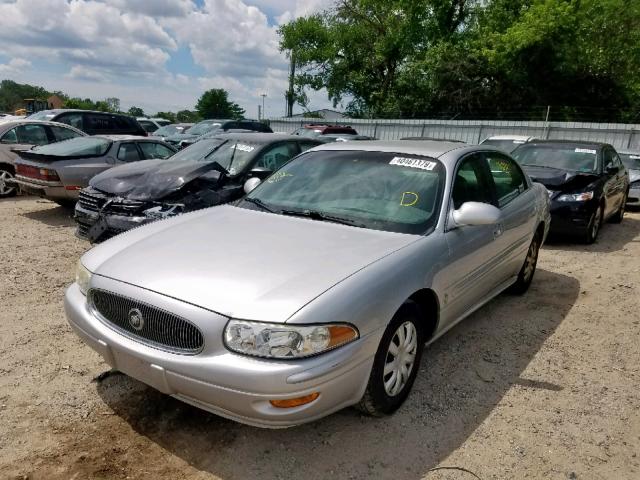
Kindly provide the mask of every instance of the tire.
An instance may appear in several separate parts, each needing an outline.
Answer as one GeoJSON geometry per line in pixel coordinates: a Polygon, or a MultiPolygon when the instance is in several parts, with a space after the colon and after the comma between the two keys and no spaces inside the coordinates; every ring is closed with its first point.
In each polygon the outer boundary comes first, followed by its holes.
{"type": "Polygon", "coordinates": [[[10,167],[0,167],[0,198],[7,198],[12,197],[16,195],[18,190],[17,186],[8,184],[6,181],[14,179],[14,174],[10,167]]]}
{"type": "Polygon", "coordinates": [[[619,224],[623,221],[625,212],[628,193],[629,192],[625,192],[621,205],[619,209],[610,220],[611,223],[615,223],[619,224]]]}
{"type": "Polygon", "coordinates": [[[535,234],[529,247],[525,261],[519,273],[516,282],[508,289],[509,293],[521,295],[525,293],[529,288],[534,276],[537,264],[537,262],[542,240],[542,234],[538,230],[535,234]]]}
{"type": "Polygon", "coordinates": [[[592,216],[590,221],[586,232],[584,238],[585,244],[593,244],[596,240],[602,225],[603,217],[603,211],[602,204],[599,204],[596,210],[592,216]]]}
{"type": "Polygon", "coordinates": [[[399,408],[406,399],[412,387],[419,369],[424,343],[424,334],[419,307],[414,301],[406,301],[396,313],[385,331],[378,347],[367,387],[363,397],[356,407],[366,414],[379,417],[390,414],[399,408]],[[397,353],[395,358],[391,349],[395,349],[397,353]],[[403,336],[406,347],[402,350],[403,342],[403,336]],[[407,363],[412,356],[413,360],[411,364],[407,363]],[[385,374],[385,366],[389,371],[385,374]]]}

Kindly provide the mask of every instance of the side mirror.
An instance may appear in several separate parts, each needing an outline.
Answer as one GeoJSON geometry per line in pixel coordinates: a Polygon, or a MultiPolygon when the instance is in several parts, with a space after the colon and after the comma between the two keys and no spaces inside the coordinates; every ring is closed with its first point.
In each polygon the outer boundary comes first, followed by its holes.
{"type": "Polygon", "coordinates": [[[616,174],[619,172],[620,168],[611,164],[610,164],[605,169],[608,174],[616,174]]]}
{"type": "Polygon", "coordinates": [[[252,191],[261,183],[261,179],[256,177],[251,177],[253,178],[250,178],[245,182],[243,187],[245,194],[249,194],[252,191]]]}
{"type": "Polygon", "coordinates": [[[501,211],[494,206],[486,203],[476,202],[465,202],[458,210],[454,210],[452,215],[456,225],[461,226],[469,225],[470,226],[495,224],[499,222],[501,215],[501,211]]]}
{"type": "Polygon", "coordinates": [[[257,178],[261,180],[263,180],[273,173],[273,170],[270,169],[265,167],[253,167],[249,172],[249,177],[257,178]]]}

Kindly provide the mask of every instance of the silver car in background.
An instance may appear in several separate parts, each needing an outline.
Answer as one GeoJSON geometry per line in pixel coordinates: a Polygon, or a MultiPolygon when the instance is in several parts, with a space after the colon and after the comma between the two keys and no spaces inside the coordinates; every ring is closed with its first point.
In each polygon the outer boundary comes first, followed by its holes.
{"type": "Polygon", "coordinates": [[[143,137],[123,135],[102,135],[81,137],[20,152],[19,157],[15,162],[16,170],[15,183],[19,184],[24,192],[52,200],[63,205],[73,204],[77,200],[80,190],[86,187],[94,176],[112,167],[147,159],[165,159],[175,154],[175,148],[164,142],[143,137]]]}
{"type": "Polygon", "coordinates": [[[627,170],[629,175],[629,190],[626,205],[633,207],[640,207],[640,151],[627,151],[623,150],[618,152],[622,162],[627,170]]]}
{"type": "Polygon", "coordinates": [[[65,311],[73,330],[114,368],[180,400],[231,419],[261,427],[284,427],[312,421],[353,404],[373,415],[391,414],[407,398],[418,371],[423,345],[433,341],[506,288],[522,294],[532,281],[540,245],[544,242],[550,223],[548,194],[542,185],[532,183],[512,158],[494,148],[455,143],[414,141],[410,142],[348,142],[322,145],[298,156],[262,182],[250,178],[244,188],[250,193],[236,204],[197,211],[130,230],[87,252],[78,263],[77,281],[66,290],[65,311]]]}
{"type": "Polygon", "coordinates": [[[15,161],[18,157],[19,152],[31,149],[33,146],[44,145],[86,135],[84,132],[65,124],[55,122],[28,120],[15,120],[11,119],[0,124],[0,198],[14,196],[18,190],[17,184],[14,183],[15,173],[15,161]]]}

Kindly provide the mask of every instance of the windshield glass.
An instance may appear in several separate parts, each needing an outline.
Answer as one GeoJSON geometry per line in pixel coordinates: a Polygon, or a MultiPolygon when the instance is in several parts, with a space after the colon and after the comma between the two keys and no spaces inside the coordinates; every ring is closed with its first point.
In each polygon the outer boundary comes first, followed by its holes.
{"type": "Polygon", "coordinates": [[[208,139],[194,143],[188,147],[178,152],[171,157],[171,161],[187,161],[206,162],[210,161],[209,156],[226,141],[222,139],[208,139]]]}
{"type": "Polygon", "coordinates": [[[154,133],[155,136],[167,136],[182,132],[183,128],[175,126],[176,125],[167,125],[169,126],[164,126],[156,130],[154,133]]]}
{"type": "Polygon", "coordinates": [[[640,170],[640,153],[636,154],[626,153],[619,153],[620,158],[627,169],[640,170]]]}
{"type": "Polygon", "coordinates": [[[310,129],[304,128],[299,131],[298,135],[305,137],[314,138],[315,138],[321,135],[321,131],[319,130],[310,129]]]}
{"type": "Polygon", "coordinates": [[[48,120],[52,119],[55,115],[56,114],[49,110],[45,110],[38,112],[34,113],[28,117],[31,120],[48,120]]]}
{"type": "Polygon", "coordinates": [[[591,173],[597,173],[597,150],[589,147],[581,147],[558,145],[523,145],[511,154],[522,166],[533,166],[550,167],[567,170],[591,173]]]}
{"type": "Polygon", "coordinates": [[[104,155],[109,148],[112,142],[104,138],[98,137],[90,137],[78,137],[71,139],[34,148],[32,152],[44,155],[61,156],[97,156],[104,155]]]}
{"type": "MultiPolygon", "coordinates": [[[[254,157],[261,145],[251,142],[230,140],[208,157],[207,161],[217,161],[224,169],[228,170],[230,175],[235,175],[243,171],[246,166],[254,157]]],[[[195,145],[202,142],[196,142],[195,145]]]]}
{"type": "Polygon", "coordinates": [[[220,126],[220,123],[212,123],[209,122],[205,123],[200,123],[194,126],[189,129],[188,133],[192,135],[201,135],[208,132],[214,128],[220,126]]]}
{"type": "Polygon", "coordinates": [[[526,143],[524,140],[505,140],[491,139],[487,139],[481,143],[484,145],[490,145],[500,149],[509,153],[513,152],[519,146],[526,143]]]}
{"type": "Polygon", "coordinates": [[[246,197],[249,201],[243,202],[241,206],[249,208],[258,208],[254,199],[278,213],[288,210],[303,212],[313,211],[321,214],[350,220],[367,228],[404,233],[421,234],[436,224],[440,207],[446,170],[440,162],[432,158],[382,152],[348,151],[315,151],[301,155],[273,174],[246,197]]]}

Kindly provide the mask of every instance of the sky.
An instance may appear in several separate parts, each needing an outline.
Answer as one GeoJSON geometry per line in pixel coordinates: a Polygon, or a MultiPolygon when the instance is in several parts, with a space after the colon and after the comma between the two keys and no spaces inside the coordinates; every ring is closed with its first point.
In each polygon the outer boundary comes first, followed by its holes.
{"type": "MultiPolygon", "coordinates": [[[[246,117],[257,117],[264,92],[266,117],[284,116],[284,93],[287,87],[288,63],[284,54],[279,52],[277,30],[279,25],[296,18],[330,6],[332,0],[0,0],[0,78],[42,86],[51,91],[60,90],[71,96],[99,100],[109,97],[119,97],[122,111],[136,105],[148,113],[193,109],[200,95],[209,88],[223,88],[229,92],[230,99],[246,109],[246,117]]],[[[334,108],[324,92],[309,92],[311,109],[334,108]]]]}

